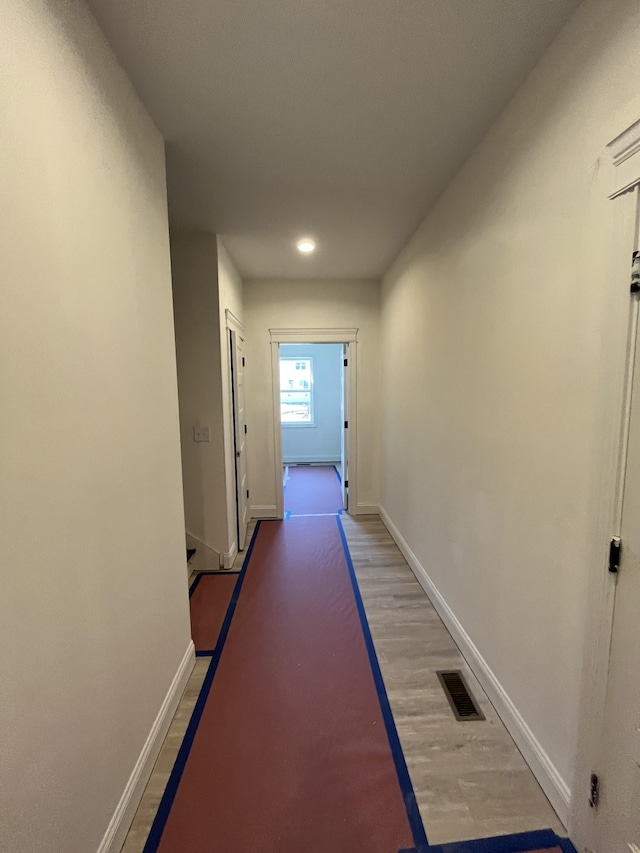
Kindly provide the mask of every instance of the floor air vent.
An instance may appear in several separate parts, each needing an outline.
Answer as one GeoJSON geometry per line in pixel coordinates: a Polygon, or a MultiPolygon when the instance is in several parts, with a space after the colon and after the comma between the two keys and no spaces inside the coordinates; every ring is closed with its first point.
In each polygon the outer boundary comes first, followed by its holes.
{"type": "Polygon", "coordinates": [[[461,721],[484,720],[485,718],[470,692],[460,671],[438,671],[437,675],[457,720],[461,721]]]}

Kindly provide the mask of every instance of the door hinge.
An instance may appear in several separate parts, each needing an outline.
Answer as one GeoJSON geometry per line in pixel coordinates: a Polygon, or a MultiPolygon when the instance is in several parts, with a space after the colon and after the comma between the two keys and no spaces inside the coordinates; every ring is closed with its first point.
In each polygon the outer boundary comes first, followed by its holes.
{"type": "Polygon", "coordinates": [[[347,479],[345,479],[344,484],[345,488],[348,488],[349,484],[349,480],[347,479]]]}
{"type": "Polygon", "coordinates": [[[589,798],[588,802],[591,808],[597,809],[599,802],[599,791],[600,781],[598,775],[593,772],[590,777],[589,798]]]}
{"type": "Polygon", "coordinates": [[[244,368],[245,364],[245,358],[243,355],[242,360],[242,365],[244,368]]]}
{"type": "Polygon", "coordinates": [[[343,364],[344,367],[347,367],[348,365],[348,359],[345,358],[343,364]]]}
{"type": "Polygon", "coordinates": [[[247,434],[247,424],[244,424],[244,433],[247,434]]]}
{"type": "Polygon", "coordinates": [[[640,292],[640,251],[634,251],[632,257],[632,267],[630,291],[632,293],[640,292]]]}
{"type": "Polygon", "coordinates": [[[620,565],[622,543],[620,537],[614,536],[610,542],[609,552],[608,571],[613,574],[618,573],[620,565]]]}
{"type": "Polygon", "coordinates": [[[246,496],[248,500],[249,498],[249,491],[247,488],[246,492],[246,496]]]}
{"type": "Polygon", "coordinates": [[[347,429],[348,429],[349,424],[347,419],[346,421],[345,419],[344,424],[344,428],[347,429]]]}

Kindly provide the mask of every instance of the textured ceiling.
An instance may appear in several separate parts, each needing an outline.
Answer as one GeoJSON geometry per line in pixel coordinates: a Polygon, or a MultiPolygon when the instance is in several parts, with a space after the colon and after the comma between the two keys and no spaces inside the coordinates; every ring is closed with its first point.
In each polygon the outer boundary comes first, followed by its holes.
{"type": "Polygon", "coordinates": [[[576,7],[579,0],[87,0],[166,141],[171,225],[219,232],[244,277],[377,278],[388,268],[430,207],[576,7]],[[312,257],[301,257],[292,246],[300,235],[313,235],[319,247],[312,257]]]}

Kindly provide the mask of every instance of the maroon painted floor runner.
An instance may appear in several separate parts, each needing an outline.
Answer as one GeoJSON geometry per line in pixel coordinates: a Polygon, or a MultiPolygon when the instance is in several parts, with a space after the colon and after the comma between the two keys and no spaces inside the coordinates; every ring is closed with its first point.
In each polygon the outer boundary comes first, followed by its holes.
{"type": "Polygon", "coordinates": [[[157,849],[167,853],[388,853],[415,846],[379,702],[336,517],[313,517],[261,523],[213,682],[157,849]]]}
{"type": "Polygon", "coordinates": [[[196,651],[211,651],[215,649],[225,615],[239,576],[235,574],[202,574],[193,584],[197,584],[190,598],[190,610],[192,637],[196,651]]]}
{"type": "Polygon", "coordinates": [[[289,466],[288,471],[289,477],[285,485],[284,498],[284,505],[285,511],[295,514],[307,514],[338,513],[343,507],[342,489],[340,479],[334,466],[289,466]]]}

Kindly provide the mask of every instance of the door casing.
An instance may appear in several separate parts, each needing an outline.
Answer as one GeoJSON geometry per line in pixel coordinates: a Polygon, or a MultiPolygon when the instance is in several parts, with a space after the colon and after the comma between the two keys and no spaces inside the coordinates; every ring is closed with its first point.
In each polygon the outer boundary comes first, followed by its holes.
{"type": "Polygon", "coordinates": [[[356,515],[357,509],[357,328],[316,328],[312,329],[292,328],[269,329],[271,346],[274,454],[275,470],[276,518],[284,518],[284,494],[282,476],[283,459],[280,402],[279,347],[281,343],[309,344],[324,343],[347,344],[349,352],[347,371],[348,387],[348,417],[347,442],[349,466],[349,513],[356,515]]]}
{"type": "MultiPolygon", "coordinates": [[[[341,408],[340,415],[342,423],[349,418],[349,382],[348,369],[350,353],[350,345],[347,343],[342,346],[342,352],[341,356],[342,360],[340,376],[340,400],[341,408]]],[[[342,495],[343,499],[343,506],[349,513],[350,505],[350,498],[349,487],[345,484],[349,483],[349,473],[351,467],[348,454],[349,450],[347,441],[348,431],[342,428],[340,433],[341,437],[341,446],[340,459],[341,469],[340,474],[342,495]]]]}
{"type": "MultiPolygon", "coordinates": [[[[236,459],[236,423],[237,417],[233,369],[232,336],[236,335],[245,340],[245,325],[227,308],[225,314],[225,321],[228,354],[229,411],[228,416],[228,438],[224,438],[228,444],[225,456],[227,469],[226,478],[232,477],[232,481],[227,488],[227,510],[230,528],[235,532],[233,546],[229,554],[225,555],[224,568],[230,568],[238,551],[243,549],[240,540],[240,520],[238,516],[239,497],[238,490],[240,486],[238,481],[236,459]]],[[[247,500],[247,518],[250,514],[247,500]]]]}
{"type": "Polygon", "coordinates": [[[247,469],[245,404],[244,395],[244,340],[240,333],[234,330],[229,330],[230,339],[234,438],[236,510],[236,531],[238,539],[238,550],[243,551],[245,547],[245,542],[249,513],[249,499],[247,469]]]}
{"type": "MultiPolygon", "coordinates": [[[[640,351],[638,336],[639,294],[629,294],[628,355],[625,384],[620,462],[617,486],[618,524],[614,534],[621,536],[622,548],[619,570],[612,578],[615,587],[614,606],[603,727],[596,773],[601,779],[598,805],[595,850],[601,853],[628,853],[634,843],[640,851],[640,622],[640,538],[638,534],[640,511],[640,351]]],[[[633,226],[634,252],[639,250],[638,218],[640,186],[636,185],[616,200],[616,204],[625,206],[627,228],[633,226]]]]}
{"type": "Polygon", "coordinates": [[[606,339],[608,343],[603,352],[603,377],[600,430],[602,435],[597,496],[597,520],[593,530],[592,545],[593,559],[589,567],[589,599],[583,663],[579,726],[568,824],[572,839],[578,850],[595,850],[598,836],[598,811],[588,805],[590,775],[600,769],[601,762],[616,587],[615,577],[607,571],[608,543],[610,538],[620,533],[624,479],[622,475],[628,437],[629,400],[628,374],[631,302],[629,291],[632,252],[637,225],[630,191],[640,186],[640,121],[636,104],[636,112],[615,118],[599,161],[602,167],[594,181],[597,203],[613,204],[610,217],[610,261],[602,285],[607,297],[606,339]]]}

